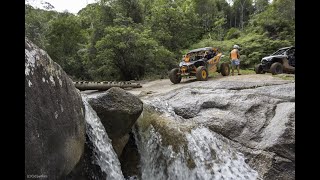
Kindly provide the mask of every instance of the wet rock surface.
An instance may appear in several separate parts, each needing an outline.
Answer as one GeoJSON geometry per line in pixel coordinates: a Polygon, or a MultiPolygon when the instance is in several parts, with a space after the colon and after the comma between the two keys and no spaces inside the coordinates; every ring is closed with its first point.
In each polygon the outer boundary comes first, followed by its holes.
{"type": "Polygon", "coordinates": [[[96,96],[88,96],[88,102],[96,112],[105,128],[107,132],[109,137],[112,141],[112,144],[119,158],[123,149],[127,143],[129,138],[129,134],[133,125],[136,121],[140,115],[143,109],[143,104],[141,100],[133,94],[129,93],[122,89],[117,87],[113,87],[107,91],[96,96]]]}
{"type": "Polygon", "coordinates": [[[47,53],[36,46],[26,38],[25,43],[25,176],[32,175],[44,176],[49,179],[57,179],[65,177],[76,165],[84,151],[85,135],[85,125],[84,108],[80,93],[73,85],[72,81],[57,63],[51,60],[47,53]]]}
{"type": "Polygon", "coordinates": [[[96,160],[94,152],[94,146],[92,142],[90,140],[86,134],[86,141],[84,149],[84,152],[81,158],[78,163],[72,171],[70,172],[65,180],[93,180],[106,179],[107,175],[102,171],[99,165],[95,162],[96,160]]]}
{"type": "MultiPolygon", "coordinates": [[[[160,113],[160,116],[165,119],[166,123],[171,122],[170,127],[177,126],[170,131],[183,131],[181,127],[185,126],[194,129],[194,127],[207,127],[213,132],[221,135],[220,139],[226,139],[236,149],[245,155],[246,161],[250,166],[258,172],[260,178],[265,179],[295,179],[295,83],[291,81],[270,79],[266,81],[251,80],[240,79],[242,80],[195,82],[186,87],[183,87],[164,94],[146,98],[144,98],[145,105],[154,112],[160,113]]],[[[153,121],[153,125],[162,123],[159,121],[153,121]]],[[[166,137],[162,137],[164,142],[166,137]]]]}
{"type": "Polygon", "coordinates": [[[129,140],[124,149],[123,148],[123,152],[121,155],[119,159],[121,164],[121,168],[124,176],[126,179],[141,179],[140,159],[140,155],[138,151],[134,136],[132,133],[130,133],[129,140]]]}
{"type": "Polygon", "coordinates": [[[66,179],[73,180],[91,180],[110,179],[123,180],[124,178],[121,169],[120,163],[105,129],[96,113],[92,108],[87,101],[87,97],[84,95],[83,100],[85,107],[86,131],[86,141],[84,153],[76,167],[73,170],[66,179]]]}

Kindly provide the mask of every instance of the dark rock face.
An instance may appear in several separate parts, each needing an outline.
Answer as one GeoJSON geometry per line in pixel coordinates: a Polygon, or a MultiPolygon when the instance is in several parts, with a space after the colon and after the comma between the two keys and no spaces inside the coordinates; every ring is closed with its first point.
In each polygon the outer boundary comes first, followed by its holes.
{"type": "Polygon", "coordinates": [[[295,84],[288,81],[250,82],[226,81],[206,82],[196,82],[189,86],[168,93],[163,95],[144,100],[147,105],[153,107],[157,112],[164,113],[166,117],[171,117],[180,127],[185,126],[204,126],[230,140],[233,146],[245,155],[248,164],[259,173],[259,177],[266,179],[295,179],[295,84]]]}
{"type": "Polygon", "coordinates": [[[112,144],[113,148],[115,151],[119,159],[121,155],[123,151],[123,150],[128,142],[129,140],[129,134],[127,134],[119,138],[115,138],[112,140],[112,144]]]}
{"type": "MultiPolygon", "coordinates": [[[[86,135],[86,142],[83,155],[79,162],[69,175],[67,176],[66,180],[97,180],[106,179],[107,177],[105,173],[101,171],[101,168],[95,163],[94,147],[92,143],[86,135]]],[[[135,143],[135,140],[131,132],[129,136],[129,133],[127,142],[119,159],[121,164],[121,168],[124,176],[127,180],[131,177],[141,177],[139,166],[140,160],[140,156],[138,152],[137,147],[135,143]]]]}
{"type": "Polygon", "coordinates": [[[72,81],[62,69],[59,65],[52,61],[45,51],[40,49],[26,38],[25,45],[25,135],[25,175],[43,175],[50,179],[57,179],[65,177],[75,166],[83,153],[85,140],[85,129],[84,106],[79,92],[74,86],[72,81]]]}
{"type": "MultiPolygon", "coordinates": [[[[87,96],[88,102],[99,118],[110,139],[112,140],[112,146],[118,157],[119,158],[125,156],[127,158],[133,158],[124,155],[129,153],[136,155],[134,152],[127,152],[132,150],[131,145],[133,140],[129,141],[129,133],[131,132],[131,128],[136,121],[140,115],[143,109],[142,101],[135,96],[131,94],[120,88],[112,88],[107,91],[101,94],[93,96],[87,96]],[[124,149],[125,149],[125,154],[121,155],[124,149]]],[[[76,167],[73,170],[68,176],[67,179],[74,180],[97,180],[104,179],[108,178],[106,173],[102,171],[100,166],[96,162],[100,155],[95,153],[95,147],[93,143],[90,139],[87,133],[86,137],[86,141],[84,153],[76,167]]],[[[133,169],[138,165],[130,163],[129,162],[130,166],[126,164],[125,169],[133,169]]],[[[121,165],[129,163],[122,158],[122,159],[121,165]]],[[[139,162],[138,159],[135,163],[139,162]]]]}
{"type": "Polygon", "coordinates": [[[113,87],[104,93],[97,96],[93,97],[88,96],[88,101],[91,106],[96,112],[105,128],[107,132],[110,139],[112,140],[112,144],[119,158],[123,149],[127,143],[129,138],[128,133],[130,132],[133,125],[136,121],[140,115],[143,109],[143,104],[141,100],[132,94],[127,92],[121,88],[113,87]]]}
{"type": "Polygon", "coordinates": [[[95,163],[94,149],[93,150],[94,146],[86,134],[86,141],[83,154],[77,165],[75,167],[67,177],[66,180],[95,180],[106,179],[107,177],[105,173],[101,171],[101,170],[100,166],[95,163]]]}
{"type": "Polygon", "coordinates": [[[139,179],[141,179],[140,159],[140,155],[138,151],[134,136],[132,133],[130,133],[129,140],[125,147],[124,146],[123,152],[120,157],[119,159],[121,163],[122,172],[123,172],[125,178],[127,179],[136,177],[139,179]]]}

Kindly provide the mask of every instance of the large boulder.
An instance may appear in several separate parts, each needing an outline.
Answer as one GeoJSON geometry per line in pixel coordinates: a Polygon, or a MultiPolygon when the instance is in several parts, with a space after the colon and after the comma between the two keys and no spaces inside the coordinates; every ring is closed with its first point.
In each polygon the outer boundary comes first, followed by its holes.
{"type": "MultiPolygon", "coordinates": [[[[272,79],[265,81],[244,81],[229,81],[225,80],[221,80],[204,82],[194,82],[188,87],[184,87],[165,94],[152,97],[153,98],[144,99],[145,107],[149,107],[159,114],[166,119],[160,118],[161,120],[152,121],[152,124],[159,132],[161,128],[156,128],[164,124],[171,124],[170,127],[178,126],[176,132],[188,132],[196,127],[206,127],[218,134],[246,157],[246,162],[259,173],[259,177],[263,179],[295,179],[295,83],[284,80],[272,79]]],[[[170,129],[167,134],[165,130],[161,130],[162,134],[162,142],[168,142],[169,135],[174,133],[175,129],[170,129]]],[[[178,141],[183,144],[183,140],[178,141]]],[[[174,143],[168,144],[174,146],[174,143]]]]}
{"type": "Polygon", "coordinates": [[[80,92],[74,86],[72,81],[59,65],[53,61],[51,59],[46,52],[40,49],[27,39],[25,41],[25,172],[26,178],[34,177],[38,176],[45,177],[49,179],[57,179],[65,177],[74,167],[82,156],[84,150],[85,136],[85,125],[84,108],[80,92]]]}
{"type": "Polygon", "coordinates": [[[143,102],[139,98],[132,94],[118,87],[114,87],[103,93],[96,96],[88,96],[88,101],[91,106],[96,112],[101,121],[104,126],[109,137],[112,141],[113,147],[119,158],[123,149],[127,143],[129,138],[129,133],[132,127],[140,115],[143,109],[143,102]]]}

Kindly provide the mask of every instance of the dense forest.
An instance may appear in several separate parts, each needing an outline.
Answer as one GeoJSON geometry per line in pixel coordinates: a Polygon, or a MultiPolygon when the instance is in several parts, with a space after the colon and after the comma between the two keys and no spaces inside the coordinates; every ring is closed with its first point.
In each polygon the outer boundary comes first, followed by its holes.
{"type": "Polygon", "coordinates": [[[59,64],[70,76],[74,80],[93,80],[97,81],[118,80],[134,80],[161,78],[167,78],[167,74],[170,69],[177,66],[184,53],[191,49],[209,46],[218,47],[225,56],[221,61],[229,61],[228,56],[233,44],[238,44],[240,48],[241,60],[241,68],[251,68],[260,61],[262,57],[282,47],[294,45],[295,41],[295,0],[274,0],[270,3],[266,0],[207,0],[100,0],[96,3],[87,5],[76,14],[54,11],[50,4],[44,9],[38,9],[26,4],[25,9],[25,33],[27,37],[41,48],[47,51],[51,58],[59,64]]]}

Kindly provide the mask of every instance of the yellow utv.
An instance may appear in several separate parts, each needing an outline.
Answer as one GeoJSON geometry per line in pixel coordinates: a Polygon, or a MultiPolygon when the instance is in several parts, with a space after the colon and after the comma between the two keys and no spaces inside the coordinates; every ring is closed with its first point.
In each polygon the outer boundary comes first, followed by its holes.
{"type": "Polygon", "coordinates": [[[221,63],[220,67],[219,64],[222,54],[217,48],[211,47],[203,47],[205,48],[200,48],[189,51],[188,53],[184,55],[182,60],[179,65],[179,68],[175,68],[170,71],[169,73],[169,77],[172,83],[176,84],[181,82],[182,77],[193,77],[195,76],[197,80],[202,81],[206,81],[208,78],[209,73],[219,72],[220,73],[224,76],[228,76],[230,72],[230,68],[228,63],[221,63]]]}

